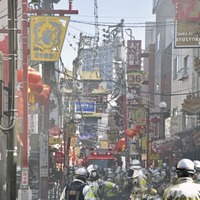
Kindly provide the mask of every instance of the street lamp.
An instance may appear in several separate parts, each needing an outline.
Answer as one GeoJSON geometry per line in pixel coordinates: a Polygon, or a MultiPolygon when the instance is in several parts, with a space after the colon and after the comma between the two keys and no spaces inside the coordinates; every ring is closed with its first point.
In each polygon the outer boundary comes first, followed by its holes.
{"type": "Polygon", "coordinates": [[[160,109],[164,109],[163,110],[167,107],[167,103],[163,101],[162,100],[159,104],[160,109]]]}

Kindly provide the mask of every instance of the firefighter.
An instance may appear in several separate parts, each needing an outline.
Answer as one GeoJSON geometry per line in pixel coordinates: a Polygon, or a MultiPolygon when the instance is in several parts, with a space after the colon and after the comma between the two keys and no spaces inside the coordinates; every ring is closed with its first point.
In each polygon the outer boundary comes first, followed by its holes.
{"type": "Polygon", "coordinates": [[[177,184],[173,185],[169,187],[164,190],[163,198],[161,199],[166,200],[187,200],[191,199],[192,200],[196,199],[200,199],[200,189],[199,184],[193,182],[195,181],[193,180],[195,171],[194,164],[191,160],[187,159],[181,159],[178,163],[176,167],[176,171],[178,176],[177,184]]]}
{"type": "Polygon", "coordinates": [[[75,173],[75,177],[74,181],[70,184],[69,184],[64,188],[62,193],[60,197],[60,200],[96,200],[95,196],[89,185],[87,184],[88,172],[86,168],[85,167],[81,167],[77,169],[75,173]]]}
{"type": "Polygon", "coordinates": [[[119,190],[119,187],[114,183],[110,181],[107,181],[100,179],[98,172],[98,166],[94,165],[89,165],[87,169],[89,174],[89,179],[88,177],[89,183],[89,184],[97,200],[98,199],[107,199],[115,196],[117,190],[119,190]],[[114,191],[116,192],[113,192],[114,191]]]}
{"type": "Polygon", "coordinates": [[[200,184],[200,161],[198,160],[194,160],[193,163],[194,161],[195,171],[195,175],[194,180],[195,182],[200,184]]]}
{"type": "Polygon", "coordinates": [[[130,162],[130,170],[132,173],[130,172],[128,177],[131,181],[131,191],[130,198],[131,200],[140,199],[146,199],[147,197],[148,188],[147,185],[147,176],[144,174],[139,160],[135,159],[130,162]]]}

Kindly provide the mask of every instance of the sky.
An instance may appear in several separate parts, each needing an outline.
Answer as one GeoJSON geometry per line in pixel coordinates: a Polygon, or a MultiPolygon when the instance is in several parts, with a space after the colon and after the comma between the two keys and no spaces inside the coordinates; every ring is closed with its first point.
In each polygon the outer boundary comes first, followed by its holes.
{"type": "MultiPolygon", "coordinates": [[[[98,10],[98,23],[100,24],[99,29],[100,39],[103,39],[103,34],[102,30],[108,28],[108,25],[116,25],[120,23],[121,19],[124,19],[124,29],[132,29],[132,34],[136,40],[142,40],[142,45],[144,48],[145,38],[145,22],[150,21],[155,21],[155,15],[152,14],[152,0],[97,0],[98,10]]],[[[94,13],[94,0],[73,0],[72,10],[78,10],[78,15],[70,15],[70,20],[61,54],[61,57],[65,67],[71,70],[73,61],[77,55],[77,46],[79,39],[80,33],[83,33],[83,35],[94,36],[95,34],[95,28],[94,24],[95,20],[94,13]]],[[[68,0],[60,0],[60,2],[54,5],[54,9],[69,9],[68,0]]],[[[125,31],[125,38],[129,39],[130,31],[125,31]]]]}

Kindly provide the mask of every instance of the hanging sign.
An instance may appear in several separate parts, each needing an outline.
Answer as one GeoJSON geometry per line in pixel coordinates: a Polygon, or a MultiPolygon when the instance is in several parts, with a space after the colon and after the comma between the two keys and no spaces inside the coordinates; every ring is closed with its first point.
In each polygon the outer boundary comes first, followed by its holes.
{"type": "Polygon", "coordinates": [[[34,61],[58,61],[60,57],[60,55],[63,45],[64,40],[66,33],[67,28],[69,23],[70,17],[62,16],[63,17],[55,16],[31,16],[30,19],[30,33],[31,31],[30,50],[31,60],[34,61]]]}
{"type": "Polygon", "coordinates": [[[144,108],[134,107],[136,108],[132,108],[132,119],[135,125],[146,125],[147,117],[147,115],[146,117],[147,113],[145,109],[144,108]]]}

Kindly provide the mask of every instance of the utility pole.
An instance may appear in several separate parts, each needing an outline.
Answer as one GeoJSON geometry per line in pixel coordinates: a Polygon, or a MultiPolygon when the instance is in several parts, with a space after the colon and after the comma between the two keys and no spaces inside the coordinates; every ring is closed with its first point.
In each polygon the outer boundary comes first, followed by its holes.
{"type": "Polygon", "coordinates": [[[12,200],[16,199],[16,162],[14,158],[15,148],[14,149],[15,137],[15,128],[14,130],[15,121],[15,73],[17,66],[17,1],[13,0],[8,0],[8,35],[9,45],[8,47],[9,51],[8,55],[9,59],[9,81],[8,86],[6,89],[8,92],[8,108],[7,112],[3,113],[8,117],[8,122],[9,126],[5,128],[1,124],[0,126],[1,130],[5,132],[7,137],[7,166],[6,173],[7,177],[6,184],[6,199],[12,200]]]}
{"type": "MultiPolygon", "coordinates": [[[[48,173],[48,168],[49,162],[48,164],[49,153],[48,148],[49,144],[48,140],[49,134],[49,103],[47,102],[46,104],[42,106],[41,110],[41,114],[43,118],[41,126],[42,131],[41,129],[42,134],[40,135],[43,139],[41,143],[40,144],[40,154],[42,151],[45,157],[45,163],[47,163],[47,167],[46,164],[43,172],[45,173],[41,173],[40,169],[40,189],[39,194],[41,200],[45,200],[48,199],[48,180],[49,182],[48,173]]],[[[53,6],[52,6],[54,1],[50,1],[47,0],[43,1],[40,9],[27,9],[29,14],[32,14],[40,16],[45,14],[51,16],[55,14],[56,15],[63,16],[67,14],[78,14],[78,10],[72,10],[72,0],[69,0],[69,10],[53,10],[53,6]]],[[[54,67],[54,61],[48,61],[46,58],[43,63],[42,69],[43,79],[44,83],[51,86],[51,82],[50,78],[52,73],[53,73],[54,67]]],[[[41,166],[42,161],[42,157],[40,155],[40,167],[41,170],[42,165],[41,166]]],[[[41,1],[38,1],[38,4],[40,7],[39,2],[41,1]]],[[[69,143],[68,139],[67,142],[69,143]]]]}

